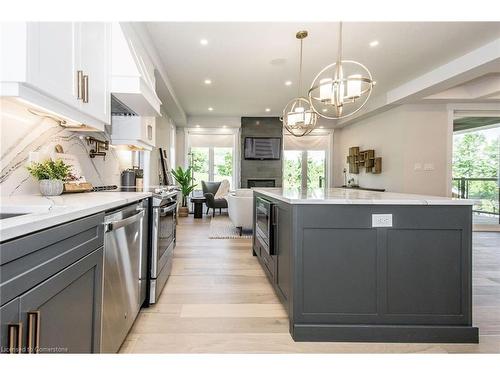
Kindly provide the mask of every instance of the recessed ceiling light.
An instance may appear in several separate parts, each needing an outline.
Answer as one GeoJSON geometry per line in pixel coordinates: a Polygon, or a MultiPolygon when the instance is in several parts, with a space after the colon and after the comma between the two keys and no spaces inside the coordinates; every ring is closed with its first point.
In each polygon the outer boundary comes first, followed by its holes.
{"type": "Polygon", "coordinates": [[[327,112],[327,108],[323,108],[325,109],[322,109],[322,112],[327,112]]]}
{"type": "Polygon", "coordinates": [[[213,111],[213,108],[212,107],[208,107],[209,112],[210,111],[213,111]]]}
{"type": "Polygon", "coordinates": [[[228,126],[224,125],[221,127],[225,128],[228,126]]]}
{"type": "Polygon", "coordinates": [[[379,45],[379,41],[377,40],[373,40],[375,41],[371,41],[369,44],[370,47],[375,47],[379,45]]]}
{"type": "Polygon", "coordinates": [[[200,42],[201,45],[207,45],[208,44],[208,40],[206,39],[201,39],[200,42]]]}
{"type": "Polygon", "coordinates": [[[325,127],[323,126],[321,126],[318,128],[322,129],[325,127]]]}
{"type": "Polygon", "coordinates": [[[195,125],[197,129],[198,128],[201,126],[198,124],[195,125]]]}
{"type": "Polygon", "coordinates": [[[265,110],[266,112],[270,112],[272,110],[270,108],[266,108],[265,110]]]}
{"type": "Polygon", "coordinates": [[[288,86],[292,85],[292,81],[288,80],[289,81],[285,81],[285,85],[288,86]]]}
{"type": "Polygon", "coordinates": [[[206,85],[209,85],[213,82],[209,79],[205,79],[204,82],[206,85]]]}

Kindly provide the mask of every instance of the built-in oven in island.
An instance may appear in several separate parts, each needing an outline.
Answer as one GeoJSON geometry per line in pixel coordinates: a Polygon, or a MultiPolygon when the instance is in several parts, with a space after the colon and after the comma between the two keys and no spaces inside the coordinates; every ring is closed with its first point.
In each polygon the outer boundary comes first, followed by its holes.
{"type": "Polygon", "coordinates": [[[256,232],[255,235],[257,239],[260,243],[264,251],[269,255],[274,255],[273,237],[274,227],[273,223],[274,211],[274,204],[267,200],[257,196],[256,200],[255,223],[256,232]]]}
{"type": "Polygon", "coordinates": [[[167,194],[153,195],[152,215],[151,226],[151,244],[149,296],[149,303],[153,304],[157,302],[161,292],[167,281],[171,271],[176,237],[176,210],[177,206],[176,199],[177,192],[172,192],[167,194]]]}

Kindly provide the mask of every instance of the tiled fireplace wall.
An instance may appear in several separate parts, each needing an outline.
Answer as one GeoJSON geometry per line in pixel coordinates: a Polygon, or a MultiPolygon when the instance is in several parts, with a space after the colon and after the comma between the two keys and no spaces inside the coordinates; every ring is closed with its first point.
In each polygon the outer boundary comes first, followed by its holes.
{"type": "Polygon", "coordinates": [[[282,164],[283,154],[281,153],[281,160],[244,160],[244,143],[245,137],[277,137],[281,138],[283,144],[282,133],[282,124],[278,117],[242,117],[241,120],[241,164],[241,187],[248,188],[248,179],[274,179],[276,187],[282,187],[282,164]]]}

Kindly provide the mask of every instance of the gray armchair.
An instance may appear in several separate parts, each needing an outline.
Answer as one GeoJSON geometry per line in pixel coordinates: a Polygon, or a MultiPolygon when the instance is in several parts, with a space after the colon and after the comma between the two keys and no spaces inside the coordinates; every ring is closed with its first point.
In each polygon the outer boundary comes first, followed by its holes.
{"type": "Polygon", "coordinates": [[[207,211],[207,215],[211,207],[213,211],[213,216],[215,216],[215,209],[219,207],[219,211],[221,214],[222,208],[228,208],[227,200],[225,198],[215,199],[215,195],[220,186],[221,182],[211,182],[201,181],[203,194],[206,199],[207,211]]]}

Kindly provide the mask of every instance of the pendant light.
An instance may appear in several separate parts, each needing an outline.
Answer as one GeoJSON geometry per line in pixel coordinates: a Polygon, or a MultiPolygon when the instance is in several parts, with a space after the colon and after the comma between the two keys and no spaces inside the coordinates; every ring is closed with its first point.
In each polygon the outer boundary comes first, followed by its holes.
{"type": "Polygon", "coordinates": [[[302,73],[303,41],[308,35],[308,31],[300,31],[296,33],[296,38],[300,40],[299,78],[298,93],[297,97],[288,102],[283,111],[283,116],[279,119],[282,121],[285,128],[292,136],[301,137],[307,135],[315,128],[317,120],[317,115],[311,107],[309,100],[305,97],[301,97],[302,83],[302,73]]]}
{"type": "Polygon", "coordinates": [[[328,119],[341,119],[352,115],[359,111],[366,103],[370,96],[375,83],[369,70],[361,63],[351,60],[342,60],[342,21],[339,24],[339,31],[338,52],[337,61],[327,66],[320,71],[314,79],[309,90],[309,101],[312,108],[318,115],[328,119]]]}

